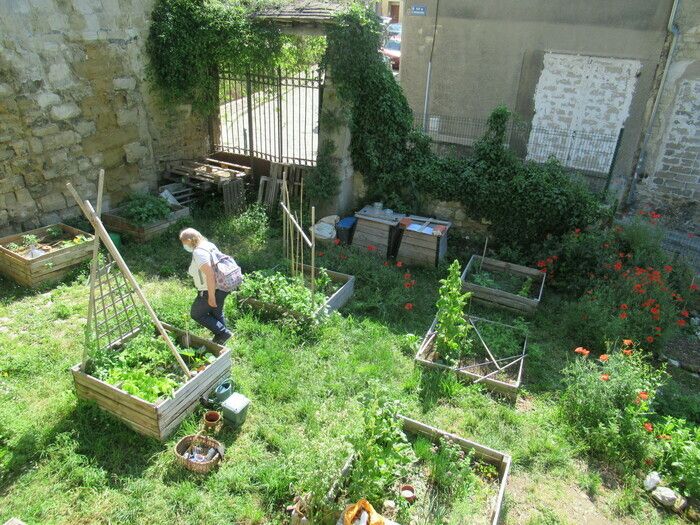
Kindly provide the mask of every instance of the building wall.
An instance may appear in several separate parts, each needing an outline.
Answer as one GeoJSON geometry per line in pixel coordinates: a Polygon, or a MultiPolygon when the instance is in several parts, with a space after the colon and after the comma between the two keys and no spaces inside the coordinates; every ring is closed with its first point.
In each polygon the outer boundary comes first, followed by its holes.
{"type": "Polygon", "coordinates": [[[633,193],[634,208],[641,210],[656,209],[664,215],[672,227],[682,230],[695,231],[700,223],[700,2],[693,0],[682,0],[675,20],[681,33],[669,69],[665,85],[660,95],[656,117],[651,125],[651,131],[646,150],[646,158],[641,167],[640,179],[633,193]]]}
{"type": "Polygon", "coordinates": [[[191,114],[190,107],[164,108],[146,81],[145,45],[153,0],[3,0],[0,4],[0,235],[56,222],[79,213],[64,185],[70,180],[85,199],[96,195],[96,178],[100,167],[105,169],[106,206],[115,204],[131,191],[155,188],[163,160],[187,157],[208,152],[208,130],[206,120],[191,114]]]}
{"type": "MultiPolygon", "coordinates": [[[[496,105],[504,104],[531,121],[535,110],[535,91],[543,70],[547,53],[578,54],[593,57],[624,59],[640,62],[641,66],[635,84],[613,180],[613,189],[621,189],[633,163],[642,127],[643,115],[649,99],[667,34],[666,27],[673,0],[650,2],[646,0],[592,0],[585,2],[572,2],[568,0],[504,0],[497,2],[482,2],[474,0],[441,0],[439,4],[428,113],[438,115],[485,118],[496,105]]],[[[414,113],[423,114],[428,62],[433,41],[437,0],[419,0],[427,9],[426,16],[411,16],[411,7],[417,2],[404,2],[402,46],[401,82],[414,113]]]]}

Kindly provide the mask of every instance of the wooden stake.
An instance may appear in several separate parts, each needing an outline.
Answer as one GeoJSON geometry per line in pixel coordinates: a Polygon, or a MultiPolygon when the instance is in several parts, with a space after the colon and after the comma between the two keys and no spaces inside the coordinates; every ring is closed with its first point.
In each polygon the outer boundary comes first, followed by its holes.
{"type": "Polygon", "coordinates": [[[488,242],[488,236],[486,236],[485,241],[484,247],[481,260],[480,259],[479,273],[481,272],[483,264],[483,261],[486,255],[487,248],[488,242]]]}
{"type": "MultiPolygon", "coordinates": [[[[94,237],[93,252],[90,273],[90,293],[87,317],[87,323],[88,330],[91,325],[95,307],[94,303],[95,299],[94,287],[94,283],[96,276],[99,254],[100,238],[96,234],[94,237]]],[[[100,169],[98,177],[98,186],[96,206],[96,215],[101,218],[104,182],[104,169],[100,169]]],[[[86,339],[82,355],[80,370],[84,373],[88,354],[88,345],[89,341],[88,332],[86,332],[86,339]]]]}
{"type": "Polygon", "coordinates": [[[468,319],[483,346],[494,365],[498,370],[502,369],[498,364],[487,345],[483,339],[475,323],[470,319],[468,319]]]}
{"type": "Polygon", "coordinates": [[[311,208],[311,279],[312,301],[312,310],[316,311],[315,310],[315,227],[315,208],[313,205],[311,208]]]}
{"type": "Polygon", "coordinates": [[[88,219],[106,247],[121,270],[126,280],[128,281],[146,309],[152,321],[165,341],[180,367],[188,379],[193,376],[175,347],[167,332],[161,323],[120,254],[110,237],[101,220],[96,214],[89,201],[82,201],[79,195],[70,182],[65,185],[69,190],[85,215],[88,219]]]}

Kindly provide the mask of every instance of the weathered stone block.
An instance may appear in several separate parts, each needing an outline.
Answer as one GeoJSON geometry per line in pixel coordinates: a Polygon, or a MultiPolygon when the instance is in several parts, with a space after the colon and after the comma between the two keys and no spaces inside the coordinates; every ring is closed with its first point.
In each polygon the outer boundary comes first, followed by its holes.
{"type": "Polygon", "coordinates": [[[73,131],[67,130],[69,131],[64,131],[57,134],[48,136],[43,139],[43,145],[46,150],[52,150],[67,147],[80,141],[80,135],[73,131]]]}
{"type": "Polygon", "coordinates": [[[126,159],[127,163],[135,163],[142,159],[148,155],[149,151],[145,146],[138,142],[133,142],[124,146],[124,150],[126,154],[126,159]]]}
{"type": "Polygon", "coordinates": [[[58,104],[62,100],[57,94],[50,92],[43,92],[38,95],[37,100],[40,107],[44,108],[58,104]]]}
{"type": "Polygon", "coordinates": [[[79,116],[81,112],[79,107],[74,103],[67,103],[62,105],[51,107],[51,115],[54,120],[60,120],[58,121],[67,120],[79,116]]]}
{"type": "Polygon", "coordinates": [[[134,90],[136,86],[136,79],[132,77],[121,77],[113,79],[113,83],[114,89],[119,90],[128,90],[126,91],[134,90]]]}
{"type": "Polygon", "coordinates": [[[41,127],[34,128],[32,132],[34,136],[41,137],[45,137],[45,136],[57,133],[61,130],[57,125],[52,123],[41,127]]]}
{"type": "Polygon", "coordinates": [[[76,124],[75,128],[80,135],[84,137],[92,135],[96,132],[96,126],[94,122],[90,121],[81,121],[76,124]]]}
{"type": "Polygon", "coordinates": [[[66,200],[62,194],[58,193],[53,193],[39,198],[39,204],[41,208],[44,212],[50,212],[60,210],[66,208],[66,200]]]}
{"type": "Polygon", "coordinates": [[[48,79],[53,86],[60,88],[70,86],[72,83],[71,73],[70,69],[66,63],[54,63],[49,68],[48,79]]]}
{"type": "Polygon", "coordinates": [[[136,123],[138,119],[138,110],[134,108],[132,109],[122,109],[117,111],[117,122],[119,126],[123,126],[136,123]]]}
{"type": "Polygon", "coordinates": [[[50,156],[50,160],[51,164],[55,166],[55,165],[67,162],[68,159],[66,150],[59,150],[50,156]]]}
{"type": "Polygon", "coordinates": [[[0,97],[10,96],[13,95],[13,91],[10,85],[6,83],[0,83],[0,97]]]}

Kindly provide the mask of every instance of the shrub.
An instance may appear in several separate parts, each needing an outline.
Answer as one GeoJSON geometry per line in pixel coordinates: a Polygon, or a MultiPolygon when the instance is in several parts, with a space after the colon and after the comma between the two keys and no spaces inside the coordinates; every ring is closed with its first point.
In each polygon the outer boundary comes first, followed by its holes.
{"type": "Polygon", "coordinates": [[[469,338],[469,324],[464,317],[464,313],[467,302],[471,294],[462,292],[461,271],[460,261],[456,260],[449,267],[448,276],[440,281],[441,285],[439,292],[439,298],[437,302],[437,310],[436,337],[435,342],[436,350],[441,359],[449,363],[458,364],[463,356],[471,351],[471,342],[469,338]]]}
{"type": "Polygon", "coordinates": [[[650,406],[657,389],[663,383],[664,372],[656,370],[650,365],[640,349],[626,341],[620,349],[609,344],[609,353],[601,355],[598,360],[588,356],[588,350],[580,347],[575,350],[581,356],[563,370],[565,389],[560,399],[560,408],[575,432],[580,435],[593,455],[614,460],[622,467],[634,468],[653,455],[654,440],[650,406]]]}
{"type": "Polygon", "coordinates": [[[683,491],[685,495],[700,498],[700,427],[688,424],[685,420],[671,417],[666,417],[656,428],[657,436],[661,453],[659,464],[659,469],[669,483],[683,491]]]}
{"type": "Polygon", "coordinates": [[[160,197],[148,194],[134,194],[127,199],[120,207],[122,216],[132,222],[137,226],[143,226],[166,218],[170,215],[171,211],[170,207],[166,200],[160,197]]]}

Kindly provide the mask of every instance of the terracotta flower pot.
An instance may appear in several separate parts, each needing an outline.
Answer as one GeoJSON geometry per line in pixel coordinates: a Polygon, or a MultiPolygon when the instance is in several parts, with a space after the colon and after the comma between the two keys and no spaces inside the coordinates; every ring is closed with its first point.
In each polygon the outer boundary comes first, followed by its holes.
{"type": "Polygon", "coordinates": [[[412,503],[416,500],[416,496],[415,489],[411,484],[405,484],[400,486],[400,493],[403,498],[410,503],[412,503]]]}
{"type": "Polygon", "coordinates": [[[203,417],[203,424],[206,429],[213,429],[218,425],[221,420],[221,414],[216,411],[207,411],[203,417]]]}

